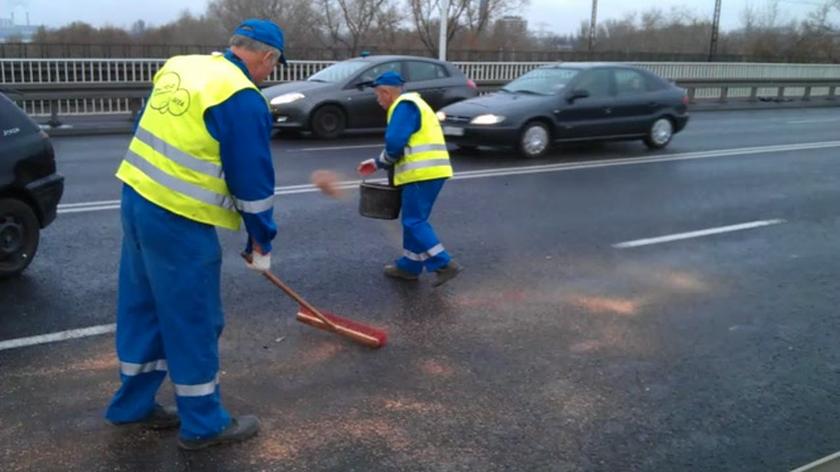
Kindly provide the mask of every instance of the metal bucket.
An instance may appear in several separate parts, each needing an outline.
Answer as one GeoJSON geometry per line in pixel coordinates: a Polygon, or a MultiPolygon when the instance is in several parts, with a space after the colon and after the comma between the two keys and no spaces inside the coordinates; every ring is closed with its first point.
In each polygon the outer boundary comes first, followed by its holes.
{"type": "Polygon", "coordinates": [[[391,220],[399,218],[401,206],[401,188],[392,186],[385,184],[362,182],[360,185],[360,190],[359,213],[363,216],[370,218],[391,220]]]}

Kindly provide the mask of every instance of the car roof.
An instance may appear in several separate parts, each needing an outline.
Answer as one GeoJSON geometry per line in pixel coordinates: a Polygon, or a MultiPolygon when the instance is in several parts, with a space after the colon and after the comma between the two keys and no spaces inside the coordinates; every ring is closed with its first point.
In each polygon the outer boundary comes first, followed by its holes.
{"type": "Polygon", "coordinates": [[[552,68],[559,67],[581,69],[581,70],[608,67],[617,67],[637,69],[641,70],[639,67],[622,63],[600,62],[556,62],[558,63],[547,64],[540,67],[541,68],[552,68]]]}
{"type": "Polygon", "coordinates": [[[384,62],[396,60],[416,60],[440,63],[445,63],[445,61],[440,61],[440,60],[428,57],[401,55],[370,55],[370,56],[351,58],[347,60],[365,61],[373,63],[376,62],[384,62]]]}

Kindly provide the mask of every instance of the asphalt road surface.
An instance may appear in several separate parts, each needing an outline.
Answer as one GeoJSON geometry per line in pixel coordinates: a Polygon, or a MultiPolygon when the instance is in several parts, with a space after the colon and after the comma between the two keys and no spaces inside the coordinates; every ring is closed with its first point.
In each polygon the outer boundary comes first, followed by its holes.
{"type": "MultiPolygon", "coordinates": [[[[128,136],[55,138],[58,164],[67,186],[58,220],[43,233],[40,251],[26,275],[0,284],[0,470],[515,471],[784,471],[840,450],[840,316],[840,108],[806,110],[695,113],[688,127],[666,150],[651,153],[639,142],[563,146],[539,161],[524,161],[505,149],[453,155],[457,177],[445,185],[432,219],[445,246],[467,270],[448,285],[433,290],[428,275],[415,284],[385,280],[380,269],[402,251],[399,224],[359,217],[353,170],[358,161],[379,154],[381,136],[364,135],[333,141],[281,137],[272,142],[278,179],[276,217],[280,228],[273,259],[277,273],[319,307],[387,328],[391,342],[373,352],[294,321],[295,305],[239,260],[245,235],[220,231],[224,249],[223,288],[227,325],[222,341],[222,395],[232,413],[256,413],[264,423],[259,438],[240,445],[187,454],[176,449],[175,432],[155,433],[106,425],[101,414],[118,381],[112,331],[120,240],[119,185],[112,176],[128,144],[128,136]],[[307,185],[310,172],[321,167],[343,172],[350,188],[342,200],[329,200],[307,185]],[[52,342],[78,328],[77,338],[52,342]]],[[[159,400],[171,404],[171,387],[166,386],[159,400]]]]}

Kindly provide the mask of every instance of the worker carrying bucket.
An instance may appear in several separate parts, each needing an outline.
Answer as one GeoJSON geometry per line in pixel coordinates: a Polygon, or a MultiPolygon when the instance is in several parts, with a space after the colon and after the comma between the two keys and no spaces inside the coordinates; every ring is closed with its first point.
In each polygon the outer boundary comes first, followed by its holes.
{"type": "Polygon", "coordinates": [[[404,93],[404,80],[398,73],[389,71],[382,74],[372,82],[378,102],[387,112],[386,148],[377,159],[371,159],[361,162],[357,169],[361,176],[370,176],[379,169],[388,169],[392,174],[392,188],[363,183],[360,209],[365,216],[394,219],[401,211],[404,256],[391,265],[385,265],[384,274],[391,278],[416,281],[424,270],[438,274],[433,286],[439,286],[455,277],[462,271],[462,267],[453,260],[440,242],[428,221],[435,201],[445,182],[453,173],[441,126],[432,108],[416,93],[404,93]]]}

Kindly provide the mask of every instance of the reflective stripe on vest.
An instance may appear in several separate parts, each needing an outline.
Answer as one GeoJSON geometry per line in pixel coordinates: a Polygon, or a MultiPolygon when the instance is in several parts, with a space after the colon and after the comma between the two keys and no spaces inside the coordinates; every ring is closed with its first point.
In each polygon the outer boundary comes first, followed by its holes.
{"type": "Polygon", "coordinates": [[[182,151],[170,144],[164,141],[142,127],[138,127],[135,138],[144,143],[156,151],[174,162],[192,170],[219,179],[223,179],[224,175],[221,164],[205,161],[182,151]]]}
{"type": "Polygon", "coordinates": [[[133,151],[129,150],[124,158],[124,162],[129,164],[139,170],[149,178],[164,187],[192,198],[201,202],[228,210],[235,210],[235,206],[232,197],[215,193],[172,176],[161,170],[133,151]]]}
{"type": "Polygon", "coordinates": [[[420,111],[421,124],[420,129],[411,136],[402,158],[394,165],[394,183],[399,186],[414,182],[453,177],[453,174],[445,141],[439,120],[430,106],[416,93],[408,93],[400,96],[392,105],[388,113],[388,121],[390,122],[393,112],[399,103],[406,101],[414,103],[420,111]]]}
{"type": "Polygon", "coordinates": [[[273,207],[273,197],[256,201],[238,201],[231,195],[224,178],[219,142],[209,133],[204,122],[206,110],[223,102],[239,91],[247,89],[259,90],[238,67],[220,55],[173,56],[155,75],[153,88],[137,130],[116,176],[151,202],[178,215],[205,224],[238,230],[241,224],[239,210],[249,213],[259,213],[273,207]]]}

